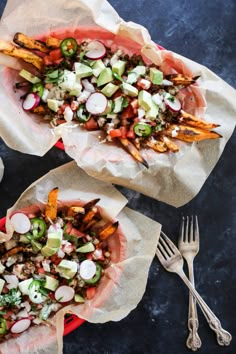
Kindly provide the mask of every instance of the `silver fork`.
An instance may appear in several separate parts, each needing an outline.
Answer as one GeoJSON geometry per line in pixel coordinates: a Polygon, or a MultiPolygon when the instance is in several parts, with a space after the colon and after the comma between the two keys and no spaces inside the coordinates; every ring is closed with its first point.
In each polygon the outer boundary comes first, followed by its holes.
{"type": "MultiPolygon", "coordinates": [[[[190,224],[188,215],[185,222],[185,217],[183,217],[180,230],[180,235],[178,243],[178,248],[183,257],[186,261],[188,266],[189,279],[195,289],[193,265],[194,258],[198,254],[199,250],[199,235],[198,220],[196,215],[194,224],[193,215],[190,219],[190,224]]],[[[186,346],[193,351],[195,351],[201,347],[201,340],[198,333],[198,329],[199,325],[196,305],[196,301],[189,291],[189,301],[188,320],[188,324],[189,334],[186,341],[186,346]]]]}
{"type": "Polygon", "coordinates": [[[177,273],[181,278],[189,289],[199,305],[211,329],[216,333],[217,339],[218,344],[222,346],[229,345],[232,338],[231,334],[223,329],[219,320],[214,314],[202,298],[194,288],[189,280],[183,270],[183,258],[177,248],[169,238],[162,232],[161,233],[156,252],[157,257],[163,266],[167,271],[177,273]]]}

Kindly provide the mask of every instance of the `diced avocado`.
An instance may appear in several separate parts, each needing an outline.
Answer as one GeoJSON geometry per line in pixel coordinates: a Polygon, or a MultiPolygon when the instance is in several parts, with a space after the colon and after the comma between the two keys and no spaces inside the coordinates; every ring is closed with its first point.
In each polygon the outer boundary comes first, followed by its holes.
{"type": "Polygon", "coordinates": [[[113,111],[114,113],[118,113],[122,111],[123,107],[122,106],[123,100],[123,96],[120,96],[115,99],[114,100],[114,107],[113,111]]]}
{"type": "Polygon", "coordinates": [[[79,79],[87,77],[92,75],[93,73],[93,72],[92,68],[88,66],[78,62],[77,61],[74,65],[77,79],[79,79]]]}
{"type": "Polygon", "coordinates": [[[119,60],[115,62],[113,66],[112,64],[112,71],[116,73],[121,76],[124,74],[125,70],[126,62],[121,60],[119,60]]]}
{"type": "Polygon", "coordinates": [[[110,97],[119,89],[119,86],[115,85],[111,83],[108,83],[101,91],[105,96],[110,97]]]}
{"type": "Polygon", "coordinates": [[[58,270],[60,274],[60,276],[66,278],[66,279],[70,279],[74,277],[74,276],[77,272],[77,263],[74,261],[62,260],[57,267],[58,270]]]}
{"type": "Polygon", "coordinates": [[[150,79],[153,84],[157,85],[161,85],[163,81],[163,73],[161,71],[154,67],[151,67],[149,73],[150,79]]]}
{"type": "Polygon", "coordinates": [[[78,303],[84,303],[85,302],[84,298],[80,295],[79,294],[75,294],[74,297],[74,301],[78,303]]]}
{"type": "Polygon", "coordinates": [[[29,295],[29,286],[34,279],[33,278],[29,278],[29,279],[24,280],[19,283],[18,286],[20,290],[23,295],[29,295]]]}
{"type": "Polygon", "coordinates": [[[2,291],[5,284],[5,280],[1,279],[0,280],[0,295],[2,291]]]}
{"type": "Polygon", "coordinates": [[[121,86],[124,93],[129,96],[131,97],[135,97],[138,96],[138,89],[131,85],[127,83],[123,83],[121,86]]]}
{"type": "Polygon", "coordinates": [[[152,101],[152,105],[150,109],[146,112],[145,117],[149,119],[154,120],[157,116],[159,112],[159,107],[153,102],[152,101]]]}
{"type": "Polygon", "coordinates": [[[143,109],[147,111],[151,109],[153,104],[152,97],[150,93],[144,90],[143,90],[139,92],[138,98],[138,102],[139,106],[143,108],[143,109]]]}
{"type": "Polygon", "coordinates": [[[98,87],[106,84],[112,81],[113,79],[112,70],[110,68],[106,68],[104,69],[103,69],[98,77],[97,81],[97,85],[98,87]]]}
{"type": "Polygon", "coordinates": [[[85,253],[92,252],[95,250],[95,247],[93,243],[91,242],[89,242],[80,247],[76,249],[76,253],[77,252],[85,253]]]}
{"type": "Polygon", "coordinates": [[[145,75],[146,71],[146,67],[141,65],[139,65],[137,66],[131,71],[139,75],[140,76],[145,75]]]}
{"type": "Polygon", "coordinates": [[[57,289],[59,285],[59,281],[56,279],[52,277],[46,275],[46,282],[44,286],[47,290],[48,289],[52,291],[55,291],[57,289]]]}
{"type": "Polygon", "coordinates": [[[61,101],[54,99],[47,99],[47,104],[48,106],[52,111],[57,112],[59,108],[63,103],[65,101],[61,101]]]}
{"type": "Polygon", "coordinates": [[[93,75],[97,77],[98,77],[103,69],[105,69],[105,66],[102,60],[100,59],[98,60],[96,60],[95,64],[93,66],[93,75]]]}
{"type": "Polygon", "coordinates": [[[80,83],[76,82],[73,87],[69,93],[69,95],[74,96],[79,96],[81,92],[82,88],[82,85],[80,83]]]}
{"type": "Polygon", "coordinates": [[[102,113],[105,115],[109,113],[111,113],[113,107],[113,103],[112,100],[108,100],[107,106],[105,111],[102,113]]]}
{"type": "Polygon", "coordinates": [[[130,72],[128,75],[128,77],[126,81],[126,82],[130,84],[136,83],[139,77],[139,76],[138,74],[134,72],[130,72]]]}
{"type": "Polygon", "coordinates": [[[47,246],[50,248],[57,248],[59,249],[61,245],[62,240],[62,236],[61,232],[52,232],[54,233],[49,233],[48,235],[47,242],[47,246]]]}
{"type": "Polygon", "coordinates": [[[22,69],[19,73],[19,75],[25,79],[33,84],[35,84],[41,82],[41,79],[27,71],[28,70],[22,69]]]}
{"type": "Polygon", "coordinates": [[[1,260],[0,263],[0,273],[1,275],[4,271],[6,267],[1,263],[1,260]]]}
{"type": "Polygon", "coordinates": [[[58,249],[59,248],[51,248],[47,246],[47,243],[41,250],[41,254],[46,257],[49,257],[57,253],[58,249]]]}

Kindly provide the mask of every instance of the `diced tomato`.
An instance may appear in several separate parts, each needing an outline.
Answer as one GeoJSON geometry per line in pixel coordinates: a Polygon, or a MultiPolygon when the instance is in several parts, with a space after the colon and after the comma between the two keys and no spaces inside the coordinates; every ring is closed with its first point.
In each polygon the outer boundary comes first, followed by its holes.
{"type": "Polygon", "coordinates": [[[45,274],[45,271],[43,267],[41,267],[37,269],[37,272],[40,274],[45,274]]]}
{"type": "Polygon", "coordinates": [[[91,260],[93,259],[92,253],[87,253],[86,255],[86,259],[91,260]]]}
{"type": "Polygon", "coordinates": [[[88,130],[97,130],[99,129],[98,125],[96,121],[92,116],[85,124],[85,128],[88,130]]]}
{"type": "Polygon", "coordinates": [[[135,139],[135,134],[133,130],[134,129],[130,129],[127,133],[127,138],[135,139]]]}
{"type": "Polygon", "coordinates": [[[14,322],[7,320],[6,321],[6,329],[9,330],[10,330],[10,329],[14,322]]]}
{"type": "Polygon", "coordinates": [[[72,111],[76,111],[78,109],[79,105],[80,104],[76,101],[72,101],[71,105],[71,109],[72,111]]]}
{"type": "Polygon", "coordinates": [[[57,265],[61,262],[61,258],[59,257],[55,254],[56,255],[52,255],[50,258],[52,262],[56,265],[57,265]]]}
{"type": "Polygon", "coordinates": [[[151,126],[156,126],[156,122],[153,121],[149,123],[151,126]]]}
{"type": "Polygon", "coordinates": [[[54,62],[57,61],[57,60],[62,58],[62,54],[60,49],[53,49],[55,50],[51,50],[49,53],[49,55],[50,59],[54,62]]]}
{"type": "Polygon", "coordinates": [[[137,83],[137,86],[143,88],[141,89],[148,90],[150,88],[151,84],[152,83],[148,80],[141,78],[140,77],[137,83]]]}
{"type": "Polygon", "coordinates": [[[57,112],[59,114],[63,114],[65,110],[66,107],[70,107],[70,105],[65,103],[66,104],[62,104],[59,108],[57,112]]]}
{"type": "Polygon", "coordinates": [[[138,99],[133,99],[130,103],[131,107],[132,106],[134,114],[136,115],[137,114],[137,110],[139,106],[138,105],[138,99]]]}
{"type": "Polygon", "coordinates": [[[113,129],[109,131],[109,134],[111,138],[121,137],[122,135],[121,130],[119,129],[113,129]]]}
{"type": "Polygon", "coordinates": [[[121,126],[120,128],[121,134],[121,138],[124,139],[127,137],[127,128],[125,126],[121,126]]]}
{"type": "Polygon", "coordinates": [[[53,63],[53,62],[49,55],[46,55],[43,59],[44,63],[46,66],[54,64],[53,63]]]}
{"type": "Polygon", "coordinates": [[[134,111],[134,109],[130,103],[126,108],[122,111],[121,116],[122,119],[126,119],[133,118],[135,114],[134,111]]]}
{"type": "Polygon", "coordinates": [[[5,318],[3,319],[7,319],[6,320],[10,318],[14,313],[12,310],[8,310],[6,314],[2,316],[5,318]]]}
{"type": "Polygon", "coordinates": [[[112,99],[115,99],[116,98],[124,95],[121,89],[119,89],[113,94],[112,99]]]}
{"type": "Polygon", "coordinates": [[[88,300],[92,299],[94,296],[96,292],[96,287],[89,287],[91,288],[87,288],[86,291],[86,295],[88,300]]]}
{"type": "Polygon", "coordinates": [[[72,227],[70,232],[69,235],[79,237],[77,238],[83,237],[86,235],[77,229],[73,227],[72,227]]]}
{"type": "Polygon", "coordinates": [[[48,296],[51,300],[55,300],[54,292],[50,292],[49,291],[48,296]]]}
{"type": "Polygon", "coordinates": [[[57,119],[57,125],[63,124],[67,121],[65,119],[57,119]]]}

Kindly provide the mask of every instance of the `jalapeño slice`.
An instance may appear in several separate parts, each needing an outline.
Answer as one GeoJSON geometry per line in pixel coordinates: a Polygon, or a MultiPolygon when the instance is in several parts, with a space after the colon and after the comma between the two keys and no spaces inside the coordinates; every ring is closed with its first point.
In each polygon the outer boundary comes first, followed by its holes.
{"type": "Polygon", "coordinates": [[[145,123],[137,123],[134,127],[134,131],[137,136],[142,137],[147,137],[152,133],[152,129],[150,125],[145,123]]]}
{"type": "Polygon", "coordinates": [[[62,53],[64,57],[71,57],[77,52],[78,46],[76,39],[72,38],[66,38],[61,42],[60,47],[62,53]]]}
{"type": "Polygon", "coordinates": [[[0,334],[5,334],[7,330],[6,320],[2,317],[0,319],[0,334]]]}
{"type": "Polygon", "coordinates": [[[93,278],[91,279],[85,280],[84,279],[85,283],[90,284],[94,284],[101,278],[102,272],[102,266],[98,263],[96,263],[96,272],[93,278]]]}
{"type": "Polygon", "coordinates": [[[42,98],[44,90],[44,87],[42,83],[41,82],[37,82],[39,83],[34,84],[32,88],[32,90],[33,92],[38,94],[40,98],[42,98]]]}
{"type": "Polygon", "coordinates": [[[46,224],[44,220],[39,218],[32,218],[31,220],[30,218],[31,225],[31,229],[29,233],[27,233],[27,236],[34,240],[37,240],[44,236],[46,232],[46,224]]]}

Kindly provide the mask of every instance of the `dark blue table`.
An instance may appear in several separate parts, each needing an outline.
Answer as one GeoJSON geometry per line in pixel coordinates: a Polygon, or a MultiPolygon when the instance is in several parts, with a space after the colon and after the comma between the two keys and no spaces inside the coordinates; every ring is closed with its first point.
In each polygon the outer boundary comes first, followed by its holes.
{"type": "MultiPolygon", "coordinates": [[[[235,157],[236,137],[235,132],[225,149],[223,155],[197,197],[182,208],[177,209],[124,188],[117,187],[129,200],[129,206],[162,223],[164,231],[177,241],[180,218],[182,214],[199,214],[201,238],[201,249],[195,263],[196,287],[212,309],[221,320],[224,328],[229,330],[234,336],[236,328],[235,300],[236,296],[236,259],[235,255],[236,235],[236,214],[235,157]]],[[[64,354],[96,354],[184,354],[189,352],[185,346],[187,331],[186,326],[188,303],[188,292],[177,276],[164,271],[155,258],[151,267],[145,295],[137,307],[122,321],[96,325],[86,323],[64,339],[64,354]]],[[[120,0],[111,0],[110,2],[124,19],[139,23],[148,28],[154,41],[167,48],[179,53],[207,66],[231,85],[236,87],[236,27],[235,22],[236,0],[201,0],[179,1],[167,0],[163,1],[145,0],[130,1],[120,0]]],[[[28,185],[50,170],[70,160],[63,152],[54,148],[41,158],[20,153],[9,149],[4,143],[0,141],[0,153],[5,165],[5,174],[0,187],[0,217],[4,216],[7,208],[11,206],[28,185]]],[[[236,340],[233,339],[231,346],[222,348],[217,345],[213,332],[209,329],[203,316],[199,313],[200,326],[199,331],[203,344],[200,352],[204,354],[227,354],[236,352],[236,340]]],[[[5,0],[0,1],[1,12],[5,5],[5,0]]]]}

